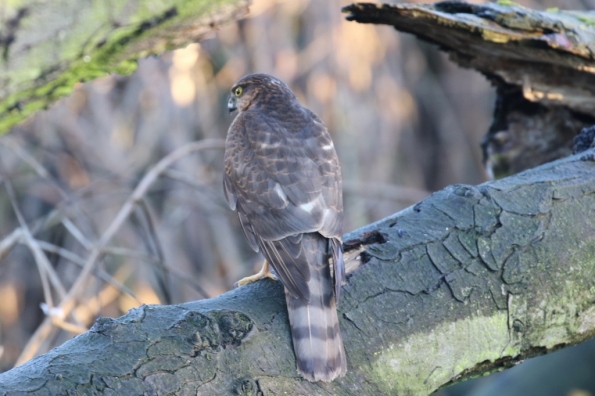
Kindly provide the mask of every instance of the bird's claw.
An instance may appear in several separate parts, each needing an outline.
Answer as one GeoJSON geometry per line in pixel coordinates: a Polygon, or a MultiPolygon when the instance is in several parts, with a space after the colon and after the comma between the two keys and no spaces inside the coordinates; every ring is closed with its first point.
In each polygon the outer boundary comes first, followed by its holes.
{"type": "Polygon", "coordinates": [[[234,284],[235,288],[246,285],[253,282],[257,281],[263,278],[269,278],[273,280],[277,280],[276,276],[271,273],[268,262],[265,260],[264,264],[259,272],[251,276],[246,277],[241,279],[234,284]]]}

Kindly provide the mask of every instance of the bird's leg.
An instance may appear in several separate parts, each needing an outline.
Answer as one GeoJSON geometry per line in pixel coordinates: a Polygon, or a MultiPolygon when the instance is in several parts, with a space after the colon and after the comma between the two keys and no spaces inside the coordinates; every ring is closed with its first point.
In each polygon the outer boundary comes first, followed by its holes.
{"type": "Polygon", "coordinates": [[[258,280],[266,277],[271,279],[276,280],[276,277],[271,273],[268,261],[265,259],[262,267],[260,271],[254,275],[243,278],[236,282],[236,286],[242,286],[254,282],[258,280]]]}

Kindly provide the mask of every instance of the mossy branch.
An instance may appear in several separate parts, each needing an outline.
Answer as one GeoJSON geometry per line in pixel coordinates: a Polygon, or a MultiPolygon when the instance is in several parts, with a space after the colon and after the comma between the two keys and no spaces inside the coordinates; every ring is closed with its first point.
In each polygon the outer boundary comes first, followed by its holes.
{"type": "Polygon", "coordinates": [[[59,98],[70,93],[77,83],[91,80],[111,73],[128,74],[135,70],[138,58],[180,47],[199,40],[225,22],[244,16],[247,12],[248,0],[189,0],[138,2],[108,2],[101,0],[86,2],[72,0],[57,2],[50,1],[26,0],[0,5],[0,38],[2,77],[0,81],[0,134],[5,133],[12,126],[37,111],[46,108],[59,98]]]}
{"type": "Polygon", "coordinates": [[[595,334],[595,231],[592,220],[595,203],[595,153],[591,150],[505,179],[476,186],[458,185],[449,187],[410,208],[345,236],[345,245],[350,271],[339,310],[349,365],[349,375],[330,384],[310,383],[296,375],[282,288],[278,282],[265,280],[237,289],[216,298],[174,306],[143,306],[118,319],[100,318],[90,331],[0,376],[0,394],[98,394],[339,394],[343,395],[426,394],[454,381],[502,369],[529,357],[581,342],[595,334]]]}

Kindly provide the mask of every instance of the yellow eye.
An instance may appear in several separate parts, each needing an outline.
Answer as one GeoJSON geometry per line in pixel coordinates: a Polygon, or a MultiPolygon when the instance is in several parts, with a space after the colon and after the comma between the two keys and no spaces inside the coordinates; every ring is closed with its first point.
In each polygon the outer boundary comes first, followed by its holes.
{"type": "Polygon", "coordinates": [[[243,90],[242,87],[239,86],[235,88],[234,93],[236,97],[238,97],[242,94],[243,90]]]}

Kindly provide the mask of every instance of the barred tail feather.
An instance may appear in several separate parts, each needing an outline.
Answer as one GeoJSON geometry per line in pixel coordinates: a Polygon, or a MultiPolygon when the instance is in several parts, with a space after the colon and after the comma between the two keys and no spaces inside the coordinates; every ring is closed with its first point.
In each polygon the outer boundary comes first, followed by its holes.
{"type": "Polygon", "coordinates": [[[302,301],[290,295],[286,294],[289,310],[289,317],[292,329],[292,336],[298,372],[309,381],[323,381],[328,382],[346,374],[346,359],[339,327],[337,314],[333,298],[330,309],[324,309],[314,304],[306,304],[302,301]]]}
{"type": "Polygon", "coordinates": [[[286,299],[298,372],[305,378],[311,381],[330,381],[345,374],[347,369],[346,358],[340,331],[335,298],[334,285],[329,264],[330,255],[327,249],[327,239],[317,234],[304,234],[303,245],[304,251],[313,253],[306,255],[310,270],[310,278],[307,282],[309,291],[309,302],[302,298],[295,297],[286,291],[286,299]]]}

